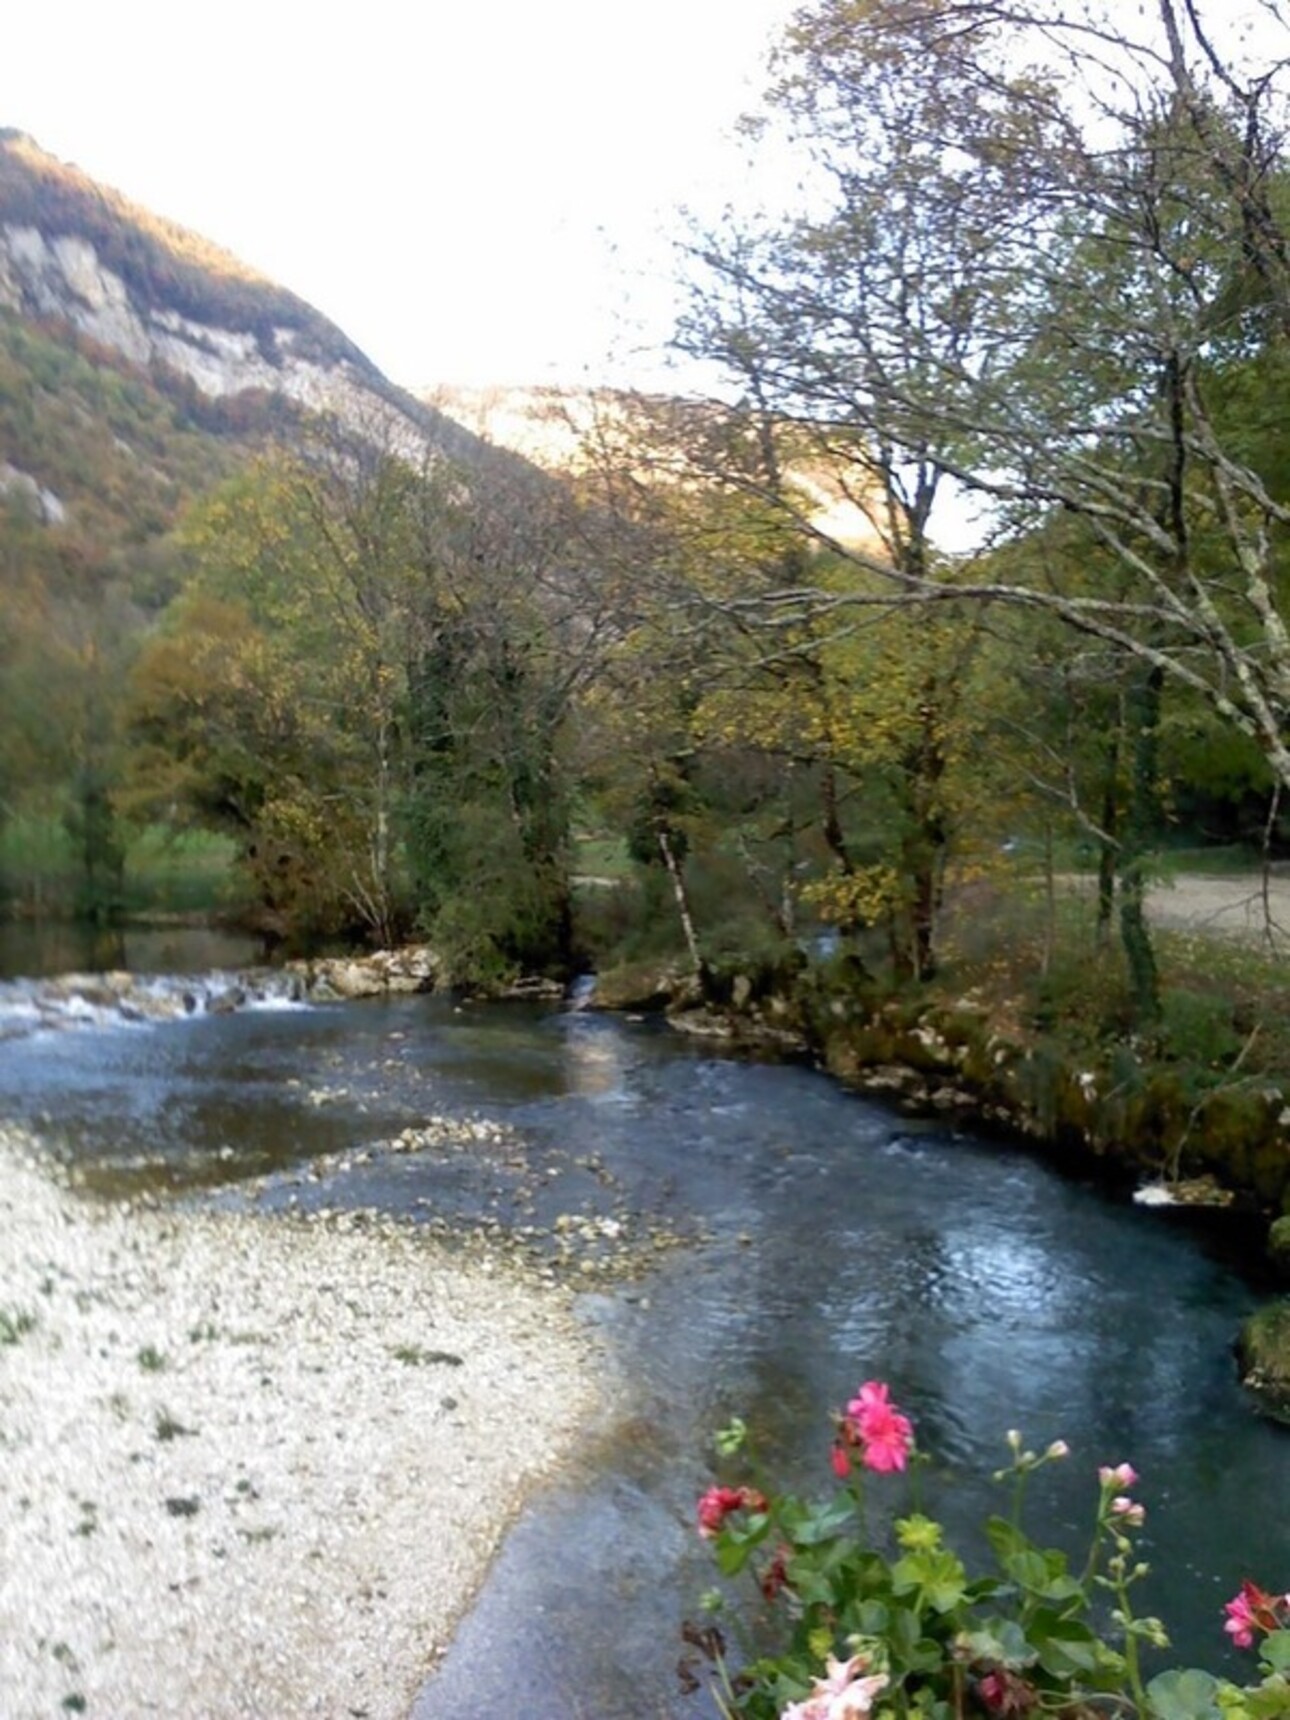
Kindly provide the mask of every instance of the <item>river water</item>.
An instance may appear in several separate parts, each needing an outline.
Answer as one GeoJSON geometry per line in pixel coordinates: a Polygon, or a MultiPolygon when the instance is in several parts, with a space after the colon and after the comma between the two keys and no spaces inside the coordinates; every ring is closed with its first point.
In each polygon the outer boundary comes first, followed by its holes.
{"type": "Polygon", "coordinates": [[[1166,1615],[1180,1660],[1224,1668],[1222,1605],[1247,1574],[1271,1589],[1290,1588],[1290,1432],[1258,1417],[1235,1379],[1230,1342],[1260,1292],[1244,1268],[1242,1239],[1175,1214],[1142,1211],[1011,1146],[896,1117],[806,1068],[745,1063],[652,1025],[584,1012],[414,999],[265,1008],[158,1024],[86,1024],[0,1036],[0,1116],[27,1122],[96,1189],[238,1205],[375,1206],[521,1238],[536,1259],[558,1259],[571,1233],[587,1238],[581,1312],[611,1347],[625,1376],[620,1405],[572,1475],[537,1499],[510,1536],[482,1594],[415,1706],[417,1720],[517,1711],[532,1720],[618,1720],[705,1715],[713,1710],[678,1691],[679,1626],[712,1574],[693,1527],[694,1499],[717,1474],[710,1435],[734,1413],[742,1413],[778,1474],[827,1490],[828,1413],[866,1377],[886,1378],[935,1460],[929,1501],[963,1534],[1001,1501],[987,1474],[1005,1461],[1004,1430],[1015,1425],[1035,1447],[1064,1436],[1074,1453],[1037,1491],[1045,1530],[1080,1551],[1098,1463],[1132,1460],[1148,1515],[1142,1546],[1154,1569],[1144,1601],[1166,1615]],[[601,1237],[651,1263],[627,1285],[602,1281],[593,1267],[601,1237]],[[387,1143],[418,1129],[420,1151],[392,1151],[387,1143]]]}

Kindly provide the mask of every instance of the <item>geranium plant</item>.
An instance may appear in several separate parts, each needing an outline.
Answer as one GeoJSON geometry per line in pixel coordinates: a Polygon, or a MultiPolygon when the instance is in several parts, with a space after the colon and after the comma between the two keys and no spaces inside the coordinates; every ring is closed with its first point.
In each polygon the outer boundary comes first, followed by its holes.
{"type": "MultiPolygon", "coordinates": [[[[1146,1720],[1290,1720],[1290,1595],[1268,1594],[1249,1581],[1227,1606],[1225,1630],[1237,1645],[1252,1652],[1251,1679],[1244,1687],[1194,1668],[1145,1673],[1141,1651],[1169,1646],[1161,1620],[1135,1612],[1133,1590],[1147,1572],[1134,1547],[1146,1510],[1132,1492],[1139,1479],[1129,1462],[1099,1468],[1088,1547],[1076,1565],[1065,1552],[1033,1541],[1021,1524],[1027,1483],[1036,1470],[1070,1456],[1064,1440],[1030,1451],[1016,1431],[1007,1433],[1009,1459],[995,1479],[1010,1486],[1010,1508],[986,1522],[993,1567],[972,1575],[938,1523],[917,1508],[920,1454],[911,1421],[893,1402],[886,1384],[868,1380],[836,1418],[831,1464],[836,1485],[830,1497],[814,1502],[752,1484],[714,1486],[698,1502],[698,1524],[725,1579],[752,1578],[760,1595],[761,1653],[751,1646],[741,1667],[730,1665],[721,1628],[686,1633],[712,1660],[715,1698],[729,1720],[843,1720],[915,1716],[922,1720],[1040,1720],[1048,1713],[1086,1720],[1137,1715],[1146,1720]],[[887,1547],[873,1544],[866,1527],[866,1487],[904,1488],[908,1512],[893,1519],[887,1547]]],[[[749,1462],[747,1430],[737,1421],[717,1438],[723,1458],[749,1462]]],[[[729,1607],[727,1592],[714,1589],[705,1602],[714,1613],[729,1607]]]]}

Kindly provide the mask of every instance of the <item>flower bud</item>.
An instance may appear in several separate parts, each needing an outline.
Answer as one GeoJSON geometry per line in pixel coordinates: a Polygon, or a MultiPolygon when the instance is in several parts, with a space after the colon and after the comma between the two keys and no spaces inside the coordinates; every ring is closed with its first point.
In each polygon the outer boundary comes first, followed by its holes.
{"type": "Polygon", "coordinates": [[[1130,1464],[1124,1462],[1114,1466],[1102,1466],[1097,1473],[1102,1487],[1126,1488],[1135,1484],[1139,1478],[1137,1473],[1130,1464]]]}

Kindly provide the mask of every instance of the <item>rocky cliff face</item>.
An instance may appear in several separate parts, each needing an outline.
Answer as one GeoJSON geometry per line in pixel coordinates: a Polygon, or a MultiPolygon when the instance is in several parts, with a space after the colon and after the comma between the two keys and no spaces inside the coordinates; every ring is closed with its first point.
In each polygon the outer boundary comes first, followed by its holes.
{"type": "Polygon", "coordinates": [[[310,306],[193,234],[148,213],[47,154],[22,133],[0,130],[0,308],[50,327],[62,326],[142,368],[183,377],[209,399],[225,399],[253,392],[276,395],[309,412],[326,411],[397,451],[419,453],[432,444],[467,453],[475,438],[392,385],[343,334],[310,306]]]}
{"type": "Polygon", "coordinates": [[[374,386],[376,376],[343,357],[329,362],[301,355],[299,330],[278,326],[261,333],[203,322],[169,307],[147,304],[103,261],[92,241],[75,234],[47,234],[30,225],[0,224],[0,306],[41,319],[56,319],[141,366],[160,364],[191,380],[204,395],[219,398],[254,390],[278,393],[311,411],[330,410],[348,419],[376,414],[392,423],[404,418],[374,386]]]}

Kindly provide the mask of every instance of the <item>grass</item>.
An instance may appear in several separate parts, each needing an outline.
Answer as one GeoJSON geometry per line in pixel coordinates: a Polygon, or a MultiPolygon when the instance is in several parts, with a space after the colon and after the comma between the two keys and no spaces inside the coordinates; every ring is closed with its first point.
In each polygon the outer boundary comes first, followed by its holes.
{"type": "Polygon", "coordinates": [[[618,881],[632,875],[632,865],[624,839],[620,836],[600,832],[575,834],[573,869],[576,876],[602,878],[618,881]]]}
{"type": "Polygon", "coordinates": [[[35,1328],[37,1321],[36,1316],[25,1310],[12,1310],[0,1308],[0,1345],[14,1345],[35,1328]]]}
{"type": "Polygon", "coordinates": [[[435,1364],[453,1366],[463,1365],[463,1358],[456,1353],[434,1349],[426,1349],[417,1345],[400,1345],[393,1348],[391,1352],[395,1359],[407,1365],[422,1366],[435,1364]]]}
{"type": "Polygon", "coordinates": [[[1247,876],[1254,880],[1260,875],[1263,858],[1258,850],[1247,845],[1234,843],[1164,848],[1153,859],[1153,872],[1166,880],[1184,874],[1195,874],[1214,877],[1247,876]]]}
{"type": "Polygon", "coordinates": [[[228,898],[238,846],[229,838],[203,831],[174,831],[158,826],[150,826],[141,831],[126,851],[126,885],[128,906],[142,905],[158,911],[177,912],[210,911],[228,898]]]}
{"type": "Polygon", "coordinates": [[[168,1410],[163,1409],[155,1416],[154,1433],[156,1439],[161,1442],[168,1442],[181,1437],[194,1437],[198,1431],[185,1425],[172,1416],[168,1410]]]}
{"type": "MultiPolygon", "coordinates": [[[[1104,943],[1097,942],[1096,905],[1091,894],[1058,892],[1050,913],[1041,888],[1033,883],[989,881],[963,891],[946,927],[942,987],[976,995],[996,1021],[1080,1044],[1133,1034],[1128,977],[1116,927],[1104,943]]],[[[1163,1017],[1161,1030],[1164,1054],[1213,1068],[1227,1067],[1239,1057],[1243,1073],[1282,1078],[1290,1065],[1290,972],[1283,961],[1258,942],[1157,928],[1152,939],[1159,972],[1163,1017]]]]}
{"type": "MultiPolygon", "coordinates": [[[[236,845],[231,839],[208,832],[175,830],[152,824],[128,836],[120,905],[125,912],[207,913],[226,903],[235,884],[236,845]]],[[[80,859],[59,815],[47,815],[22,814],[0,822],[0,898],[10,898],[25,912],[53,917],[73,912],[81,880],[80,859]]]]}

